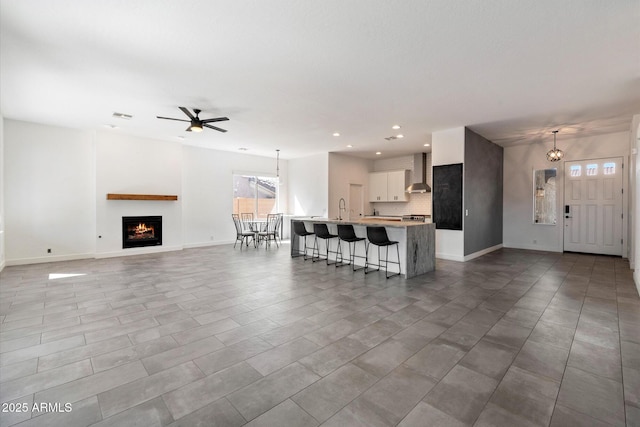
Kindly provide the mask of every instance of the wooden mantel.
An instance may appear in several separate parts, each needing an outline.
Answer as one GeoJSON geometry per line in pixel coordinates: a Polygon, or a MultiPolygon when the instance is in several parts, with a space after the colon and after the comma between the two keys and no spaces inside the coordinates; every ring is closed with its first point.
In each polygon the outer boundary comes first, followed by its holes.
{"type": "Polygon", "coordinates": [[[139,194],[125,194],[107,193],[107,200],[144,200],[167,201],[178,201],[178,195],[161,195],[139,194]]]}

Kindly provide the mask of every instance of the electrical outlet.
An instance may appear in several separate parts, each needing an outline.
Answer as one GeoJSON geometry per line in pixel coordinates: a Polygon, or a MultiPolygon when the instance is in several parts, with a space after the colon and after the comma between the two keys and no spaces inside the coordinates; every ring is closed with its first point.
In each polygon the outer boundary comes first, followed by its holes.
{"type": "Polygon", "coordinates": [[[213,241],[214,240],[214,236],[210,236],[210,240],[213,241]]]}

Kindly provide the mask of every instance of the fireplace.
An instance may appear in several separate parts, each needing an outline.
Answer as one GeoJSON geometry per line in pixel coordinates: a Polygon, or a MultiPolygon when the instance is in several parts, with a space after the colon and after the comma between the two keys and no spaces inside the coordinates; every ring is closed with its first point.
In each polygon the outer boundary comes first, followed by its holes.
{"type": "Polygon", "coordinates": [[[134,217],[122,217],[123,249],[150,246],[162,245],[162,216],[136,216],[134,217]]]}

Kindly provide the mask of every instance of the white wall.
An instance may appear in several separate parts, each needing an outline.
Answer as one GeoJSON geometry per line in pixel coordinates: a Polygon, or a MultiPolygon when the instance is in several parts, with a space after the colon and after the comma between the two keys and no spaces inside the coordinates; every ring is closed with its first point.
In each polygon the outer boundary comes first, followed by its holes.
{"type": "Polygon", "coordinates": [[[93,133],[4,119],[4,142],[5,234],[6,261],[15,264],[91,257],[94,252],[95,210],[94,149],[93,133]],[[51,254],[46,253],[51,248],[51,254]]]}
{"type": "Polygon", "coordinates": [[[347,212],[342,215],[348,219],[350,207],[350,202],[349,197],[351,184],[359,184],[363,186],[363,196],[364,214],[370,214],[373,209],[368,201],[368,179],[369,173],[372,169],[373,161],[346,155],[335,153],[329,153],[328,194],[329,194],[328,205],[328,217],[336,219],[339,215],[339,202],[340,198],[345,198],[347,212]]]}
{"type": "Polygon", "coordinates": [[[115,132],[98,132],[96,136],[96,256],[107,256],[181,249],[183,244],[181,211],[182,199],[181,181],[182,165],[182,145],[178,142],[168,142],[125,135],[115,132]],[[156,247],[133,248],[122,250],[122,216],[145,216],[154,215],[163,216],[163,245],[156,247]],[[106,193],[169,195],[178,195],[178,201],[106,200],[106,193]]]}
{"type": "MultiPolygon", "coordinates": [[[[553,163],[546,161],[546,152],[553,148],[553,139],[551,135],[546,143],[538,143],[504,148],[504,212],[503,246],[508,247],[559,252],[563,251],[563,222],[562,209],[564,204],[564,161],[583,160],[608,157],[623,157],[627,168],[630,150],[629,143],[629,132],[616,133],[577,139],[566,139],[558,136],[557,147],[566,153],[563,162],[553,163]],[[534,169],[544,169],[547,168],[558,168],[557,189],[557,201],[558,223],[554,225],[544,225],[534,224],[532,219],[533,199],[532,179],[534,169]],[[538,243],[533,243],[534,238],[538,243]]],[[[625,192],[624,209],[626,213],[626,196],[628,185],[626,172],[623,177],[625,192]]],[[[626,236],[626,224],[623,231],[626,236]]],[[[624,247],[626,252],[626,242],[624,247]]]]}
{"type": "MultiPolygon", "coordinates": [[[[183,229],[185,246],[201,246],[213,243],[225,243],[234,242],[236,236],[231,217],[233,210],[233,174],[256,174],[262,176],[276,176],[276,159],[236,153],[223,152],[202,148],[185,146],[183,152],[183,229]]],[[[288,213],[286,185],[280,185],[279,212],[288,213]]],[[[280,183],[286,183],[288,175],[288,161],[280,159],[280,183]]]]}
{"type": "Polygon", "coordinates": [[[4,175],[5,171],[4,164],[4,120],[0,111],[0,270],[1,272],[5,265],[5,221],[4,198],[4,175]]]}
{"type": "Polygon", "coordinates": [[[640,226],[640,203],[639,199],[640,187],[640,162],[638,162],[638,152],[640,149],[640,113],[633,117],[630,133],[630,142],[632,149],[632,158],[633,170],[630,175],[632,179],[631,186],[632,209],[629,210],[632,212],[632,247],[630,257],[631,268],[634,269],[633,277],[639,294],[640,294],[640,273],[636,267],[640,264],[640,232],[637,231],[640,226]]]}
{"type": "MultiPolygon", "coordinates": [[[[234,242],[235,230],[230,217],[233,209],[232,173],[237,172],[276,176],[276,159],[192,147],[170,142],[123,135],[117,132],[89,132],[10,120],[4,120],[4,152],[1,147],[4,187],[6,265],[84,258],[117,256],[179,249],[185,247],[234,242]],[[122,250],[121,217],[160,214],[163,218],[163,246],[122,250]],[[178,196],[178,201],[148,201],[106,200],[106,193],[161,194],[178,196]],[[52,254],[45,253],[48,248],[52,248],[52,254]]],[[[281,187],[280,212],[288,212],[286,185],[281,187]]],[[[287,181],[287,160],[280,160],[281,183],[287,181]]]]}
{"type": "Polygon", "coordinates": [[[289,213],[298,216],[315,216],[326,217],[328,214],[328,184],[329,180],[328,175],[329,168],[328,153],[323,153],[315,155],[296,159],[292,159],[288,161],[289,171],[288,187],[289,189],[289,213]]]}
{"type": "MultiPolygon", "coordinates": [[[[432,166],[452,164],[464,163],[465,127],[460,127],[432,133],[432,166]]],[[[442,230],[436,229],[436,257],[449,260],[464,261],[464,231],[456,230],[442,230]]]]}

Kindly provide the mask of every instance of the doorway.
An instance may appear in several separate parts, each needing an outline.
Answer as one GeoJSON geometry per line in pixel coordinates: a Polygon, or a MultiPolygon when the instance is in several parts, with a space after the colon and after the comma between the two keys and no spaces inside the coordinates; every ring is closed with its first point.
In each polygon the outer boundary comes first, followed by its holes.
{"type": "Polygon", "coordinates": [[[623,162],[623,157],[616,157],[579,161],[565,162],[564,242],[564,250],[569,251],[622,256],[623,225],[623,182],[622,178],[623,162]]]}
{"type": "Polygon", "coordinates": [[[364,212],[363,201],[363,184],[350,184],[349,191],[349,214],[348,216],[350,220],[355,220],[359,219],[363,216],[364,212]]]}

